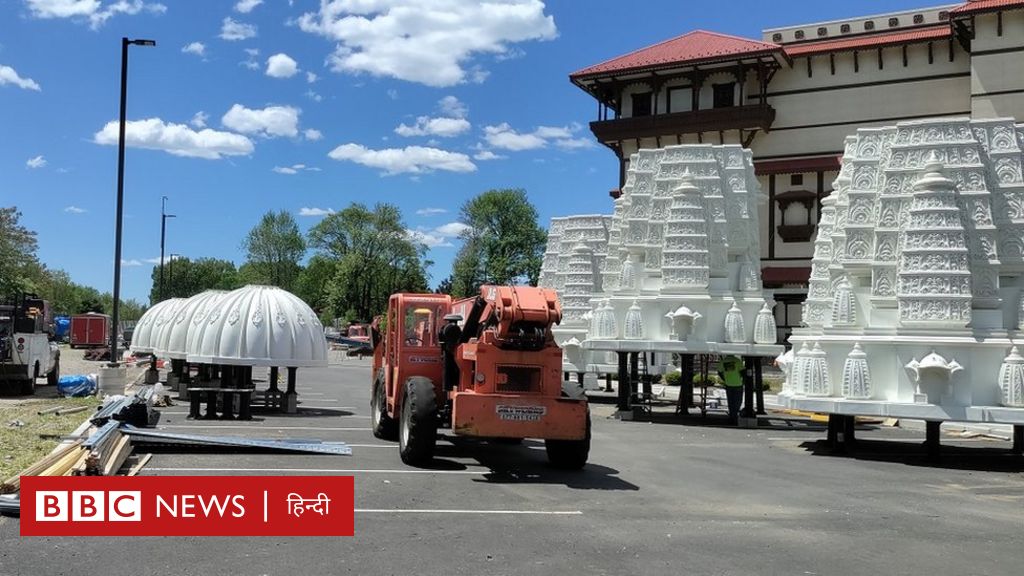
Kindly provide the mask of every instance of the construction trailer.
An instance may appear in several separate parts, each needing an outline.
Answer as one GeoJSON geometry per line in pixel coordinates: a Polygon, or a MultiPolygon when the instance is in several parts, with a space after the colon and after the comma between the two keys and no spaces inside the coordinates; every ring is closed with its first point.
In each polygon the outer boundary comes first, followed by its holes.
{"type": "Polygon", "coordinates": [[[550,328],[561,320],[561,308],[554,290],[520,286],[483,286],[479,296],[456,301],[443,294],[392,294],[386,317],[377,321],[373,331],[374,357],[371,392],[372,430],[376,437],[398,441],[402,461],[419,466],[432,460],[439,429],[448,429],[456,436],[490,439],[502,443],[515,443],[529,437],[544,440],[549,461],[560,468],[578,469],[586,465],[590,444],[590,415],[582,389],[562,381],[562,352],[554,340],[550,328]]]}

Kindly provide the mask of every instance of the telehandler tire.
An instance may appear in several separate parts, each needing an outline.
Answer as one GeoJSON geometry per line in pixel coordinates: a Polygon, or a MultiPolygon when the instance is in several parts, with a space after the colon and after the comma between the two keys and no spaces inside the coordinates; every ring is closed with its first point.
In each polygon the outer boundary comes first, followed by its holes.
{"type": "Polygon", "coordinates": [[[549,463],[554,467],[567,470],[578,470],[584,467],[588,459],[591,439],[591,418],[588,410],[586,418],[586,432],[584,440],[559,440],[549,439],[545,441],[545,445],[549,463]]]}
{"type": "Polygon", "coordinates": [[[422,377],[411,377],[404,385],[404,395],[399,424],[399,446],[401,459],[404,463],[415,466],[427,464],[432,460],[437,438],[437,407],[434,386],[429,379],[422,377]]]}
{"type": "Polygon", "coordinates": [[[371,400],[371,425],[372,433],[376,438],[393,441],[397,439],[398,435],[397,422],[387,414],[386,395],[385,384],[382,376],[378,376],[374,382],[371,400]]]}

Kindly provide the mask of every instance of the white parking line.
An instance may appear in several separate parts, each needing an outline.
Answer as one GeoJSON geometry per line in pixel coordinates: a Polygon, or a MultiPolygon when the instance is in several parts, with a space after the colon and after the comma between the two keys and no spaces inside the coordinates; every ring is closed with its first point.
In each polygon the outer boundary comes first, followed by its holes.
{"type": "Polygon", "coordinates": [[[573,516],[582,515],[582,511],[578,510],[570,511],[528,510],[483,510],[461,509],[357,509],[353,510],[357,513],[387,513],[410,514],[471,514],[494,515],[540,515],[573,516]]]}
{"type": "Polygon", "coordinates": [[[205,468],[183,467],[179,468],[151,467],[146,466],[143,471],[170,472],[256,472],[324,473],[347,474],[426,474],[449,475],[483,475],[491,472],[487,470],[439,470],[417,469],[400,469],[396,470],[380,469],[317,469],[295,468],[205,468]]]}
{"type": "Polygon", "coordinates": [[[335,431],[369,431],[369,427],[325,427],[303,426],[276,426],[264,423],[262,426],[244,425],[221,425],[217,424],[199,425],[168,425],[158,426],[157,429],[201,429],[205,430],[214,429],[234,429],[257,430],[312,430],[335,431]]]}

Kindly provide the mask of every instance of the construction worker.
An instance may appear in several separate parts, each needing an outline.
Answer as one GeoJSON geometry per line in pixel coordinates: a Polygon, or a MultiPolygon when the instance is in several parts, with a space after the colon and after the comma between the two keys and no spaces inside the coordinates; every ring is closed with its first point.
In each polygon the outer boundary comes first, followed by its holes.
{"type": "Polygon", "coordinates": [[[742,359],[733,355],[726,355],[720,361],[719,368],[719,375],[723,382],[726,393],[728,405],[729,423],[733,425],[738,424],[738,417],[741,406],[743,393],[743,379],[744,363],[742,359]]]}

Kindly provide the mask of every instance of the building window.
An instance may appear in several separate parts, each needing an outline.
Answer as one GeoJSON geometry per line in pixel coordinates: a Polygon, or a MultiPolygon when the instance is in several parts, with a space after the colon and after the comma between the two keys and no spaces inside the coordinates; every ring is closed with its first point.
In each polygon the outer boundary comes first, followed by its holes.
{"type": "Polygon", "coordinates": [[[800,40],[804,39],[804,31],[802,30],[797,30],[795,33],[795,39],[800,40]]]}
{"type": "Polygon", "coordinates": [[[713,108],[723,108],[735,106],[735,83],[729,83],[727,84],[713,84],[713,108]]]}
{"type": "Polygon", "coordinates": [[[848,24],[842,24],[840,28],[840,32],[844,34],[850,33],[851,31],[851,26],[848,24]]]}
{"type": "Polygon", "coordinates": [[[667,108],[666,113],[681,112],[689,111],[692,107],[691,94],[692,96],[692,88],[689,86],[683,86],[681,87],[671,87],[667,88],[666,106],[667,108]]]}
{"type": "Polygon", "coordinates": [[[783,39],[783,34],[781,33],[774,33],[772,37],[772,41],[777,43],[782,41],[783,39]]]}
{"type": "Polygon", "coordinates": [[[652,112],[652,92],[645,92],[641,93],[634,93],[631,98],[632,102],[632,109],[631,114],[633,117],[650,116],[652,112]]]}
{"type": "Polygon", "coordinates": [[[803,174],[791,174],[791,186],[799,186],[803,185],[803,174]]]}
{"type": "Polygon", "coordinates": [[[941,21],[945,21],[949,19],[949,12],[947,11],[941,11],[939,14],[939,20],[941,21]]]}
{"type": "Polygon", "coordinates": [[[899,19],[894,17],[895,18],[890,18],[888,21],[888,26],[891,27],[898,27],[899,25],[899,19]]]}
{"type": "Polygon", "coordinates": [[[864,30],[869,31],[874,30],[875,26],[874,22],[869,20],[864,22],[864,30]]]}
{"type": "Polygon", "coordinates": [[[925,20],[924,16],[920,14],[916,14],[918,15],[914,15],[913,20],[914,24],[923,24],[925,20]]]}
{"type": "Polygon", "coordinates": [[[817,30],[817,34],[820,38],[821,37],[827,36],[829,30],[825,27],[819,27],[817,30]]]}

